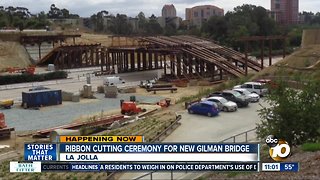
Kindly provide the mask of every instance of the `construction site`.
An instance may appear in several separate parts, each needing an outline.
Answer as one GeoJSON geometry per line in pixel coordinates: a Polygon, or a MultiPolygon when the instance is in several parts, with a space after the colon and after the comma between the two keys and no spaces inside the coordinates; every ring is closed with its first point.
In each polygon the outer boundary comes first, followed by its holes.
{"type": "MultiPolygon", "coordinates": [[[[7,165],[2,165],[1,176],[10,179],[25,179],[24,175],[5,172],[9,160],[19,160],[23,153],[24,142],[52,142],[60,135],[143,135],[146,142],[229,142],[224,140],[235,135],[255,128],[259,120],[258,110],[263,106],[270,106],[262,98],[259,103],[251,103],[248,107],[242,108],[235,112],[223,112],[218,116],[213,118],[195,115],[187,112],[189,96],[200,99],[206,92],[227,90],[232,83],[239,83],[244,79],[249,80],[265,78],[270,79],[279,75],[278,67],[285,67],[290,75],[299,74],[309,74],[316,79],[320,79],[319,66],[320,57],[319,50],[320,30],[310,30],[304,32],[301,48],[295,51],[292,55],[285,57],[285,45],[283,45],[283,57],[272,57],[272,47],[269,48],[269,57],[264,57],[265,48],[262,44],[260,59],[251,57],[248,48],[250,42],[254,41],[266,44],[275,40],[285,41],[287,37],[279,36],[255,37],[244,37],[238,40],[244,43],[246,51],[242,53],[211,40],[192,36],[176,36],[126,37],[80,33],[46,32],[0,32],[0,78],[6,76],[31,75],[45,75],[49,73],[62,71],[67,73],[67,77],[48,80],[0,85],[0,162],[7,165]],[[238,118],[245,116],[244,120],[240,123],[238,118]]],[[[71,179],[75,177],[82,179],[134,179],[144,174],[134,173],[109,173],[46,173],[36,176],[41,179],[71,179]]],[[[189,174],[185,173],[175,173],[174,178],[180,178],[191,179],[200,177],[200,173],[189,174]]],[[[237,142],[248,142],[256,140],[255,132],[253,132],[237,142]]],[[[154,174],[156,178],[166,178],[167,174],[154,174]]],[[[29,179],[35,178],[30,175],[29,179]]]]}

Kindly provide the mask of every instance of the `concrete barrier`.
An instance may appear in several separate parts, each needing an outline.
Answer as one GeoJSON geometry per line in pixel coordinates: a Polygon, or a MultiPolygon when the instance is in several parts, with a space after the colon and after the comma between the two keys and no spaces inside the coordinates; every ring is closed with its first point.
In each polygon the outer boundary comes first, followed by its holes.
{"type": "Polygon", "coordinates": [[[72,95],[72,102],[80,102],[80,94],[78,93],[76,93],[72,95]]]}
{"type": "Polygon", "coordinates": [[[62,91],[62,100],[65,101],[72,101],[72,99],[73,93],[70,92],[62,91]]]}

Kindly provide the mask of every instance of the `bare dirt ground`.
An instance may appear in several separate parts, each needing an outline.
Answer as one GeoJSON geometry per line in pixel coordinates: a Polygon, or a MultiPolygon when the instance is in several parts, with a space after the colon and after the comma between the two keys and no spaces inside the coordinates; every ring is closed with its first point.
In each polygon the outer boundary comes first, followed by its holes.
{"type": "MultiPolygon", "coordinates": [[[[87,33],[82,33],[80,38],[77,38],[76,41],[77,44],[94,44],[99,43],[103,46],[109,47],[112,46],[128,46],[133,45],[138,43],[130,38],[122,37],[112,37],[112,35],[93,34],[87,33]]],[[[66,41],[68,44],[72,44],[74,40],[70,39],[66,41]]]]}
{"type": "Polygon", "coordinates": [[[11,67],[26,67],[30,65],[31,65],[31,63],[29,59],[29,56],[27,52],[23,46],[17,42],[6,42],[0,41],[0,72],[6,68],[11,67]]]}
{"type": "Polygon", "coordinates": [[[190,86],[188,87],[178,87],[178,88],[177,92],[170,93],[172,92],[168,91],[159,91],[155,94],[152,92],[148,92],[144,89],[143,88],[139,88],[137,89],[137,93],[140,95],[157,96],[161,96],[163,97],[170,98],[172,103],[175,104],[175,102],[176,102],[183,97],[194,95],[198,93],[201,89],[211,88],[214,86],[190,86]]]}

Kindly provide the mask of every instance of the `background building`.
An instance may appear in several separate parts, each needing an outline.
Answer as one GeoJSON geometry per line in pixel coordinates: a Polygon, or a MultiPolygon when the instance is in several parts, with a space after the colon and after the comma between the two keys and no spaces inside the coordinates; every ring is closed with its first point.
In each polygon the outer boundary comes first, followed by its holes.
{"type": "Polygon", "coordinates": [[[295,24],[299,23],[299,0],[271,0],[271,14],[275,21],[281,24],[295,24]]]}
{"type": "Polygon", "coordinates": [[[201,27],[203,22],[208,20],[211,16],[224,16],[224,10],[221,8],[211,5],[204,5],[202,6],[196,6],[192,8],[186,8],[186,20],[192,25],[199,27],[201,27]]]}
{"type": "Polygon", "coordinates": [[[173,4],[169,5],[164,5],[162,9],[162,17],[166,18],[170,17],[168,18],[172,17],[170,18],[175,17],[177,17],[176,13],[176,9],[173,4]]]}
{"type": "Polygon", "coordinates": [[[176,29],[179,28],[181,20],[181,18],[177,17],[176,9],[173,4],[169,5],[164,5],[162,9],[162,16],[157,18],[157,20],[161,27],[164,28],[169,25],[174,26],[176,29]]]}

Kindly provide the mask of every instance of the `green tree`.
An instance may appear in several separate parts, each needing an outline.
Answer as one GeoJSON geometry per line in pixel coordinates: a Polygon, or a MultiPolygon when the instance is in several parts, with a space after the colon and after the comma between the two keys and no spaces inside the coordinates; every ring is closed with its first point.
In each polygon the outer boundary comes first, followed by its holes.
{"type": "MultiPolygon", "coordinates": [[[[105,32],[107,28],[104,23],[105,19],[107,19],[109,12],[105,10],[103,10],[97,13],[98,14],[93,14],[90,18],[92,22],[94,29],[97,32],[105,32]]],[[[108,16],[111,17],[113,16],[108,16]]]]}
{"type": "Polygon", "coordinates": [[[201,29],[202,32],[207,33],[208,33],[209,37],[216,40],[221,41],[225,40],[228,32],[228,25],[226,20],[225,17],[212,16],[207,22],[206,24],[205,22],[201,29]]]}
{"type": "Polygon", "coordinates": [[[257,134],[261,139],[271,134],[284,139],[291,145],[298,145],[307,142],[315,142],[320,139],[320,110],[320,97],[319,82],[308,82],[302,90],[296,90],[288,87],[284,81],[279,81],[277,84],[277,88],[273,89],[270,94],[266,98],[268,103],[270,103],[271,107],[265,107],[260,110],[261,123],[258,126],[257,134]]]}
{"type": "Polygon", "coordinates": [[[69,10],[68,10],[64,8],[65,9],[61,9],[62,18],[69,18],[70,16],[69,10]]]}
{"type": "Polygon", "coordinates": [[[163,29],[157,21],[157,19],[155,15],[153,14],[149,17],[149,21],[146,25],[145,29],[147,34],[150,35],[158,35],[163,33],[163,29]]]}
{"type": "Polygon", "coordinates": [[[120,35],[128,35],[132,33],[132,26],[129,24],[127,16],[123,14],[117,14],[116,17],[114,17],[112,18],[110,27],[109,27],[112,33],[120,35]]]}
{"type": "Polygon", "coordinates": [[[318,14],[317,12],[313,18],[312,17],[311,24],[315,24],[319,25],[320,23],[320,12],[318,12],[318,14]]]}
{"type": "Polygon", "coordinates": [[[146,18],[144,13],[142,12],[140,12],[137,16],[136,18],[138,18],[138,33],[141,34],[145,34],[146,26],[146,25],[148,22],[148,20],[146,18]]]}
{"type": "Polygon", "coordinates": [[[62,8],[64,9],[59,9],[55,4],[51,4],[50,9],[47,15],[48,18],[53,19],[58,19],[75,18],[79,18],[79,15],[75,14],[71,14],[68,9],[62,8]]]}
{"type": "Polygon", "coordinates": [[[252,5],[245,4],[241,6],[235,7],[233,11],[229,12],[223,17],[219,17],[215,16],[211,17],[208,21],[204,23],[201,29],[201,33],[215,40],[217,40],[224,44],[237,48],[243,45],[236,40],[243,36],[264,36],[273,35],[278,32],[278,28],[274,20],[270,18],[266,9],[252,5]]]}
{"type": "Polygon", "coordinates": [[[313,12],[309,12],[303,11],[304,12],[300,13],[300,16],[304,17],[303,18],[303,23],[308,24],[312,24],[312,21],[315,15],[313,12]]]}
{"type": "Polygon", "coordinates": [[[173,23],[167,23],[164,29],[164,35],[168,36],[172,36],[177,34],[177,29],[175,24],[173,23]]]}
{"type": "Polygon", "coordinates": [[[5,26],[19,28],[21,31],[25,28],[45,28],[49,23],[46,16],[44,12],[35,15],[30,13],[28,9],[24,7],[15,7],[11,6],[4,8],[6,7],[0,6],[0,27],[7,27],[5,26]]]}
{"type": "Polygon", "coordinates": [[[53,19],[63,18],[62,17],[62,13],[60,9],[55,6],[55,4],[51,4],[50,9],[48,13],[48,18],[53,19]]]}

